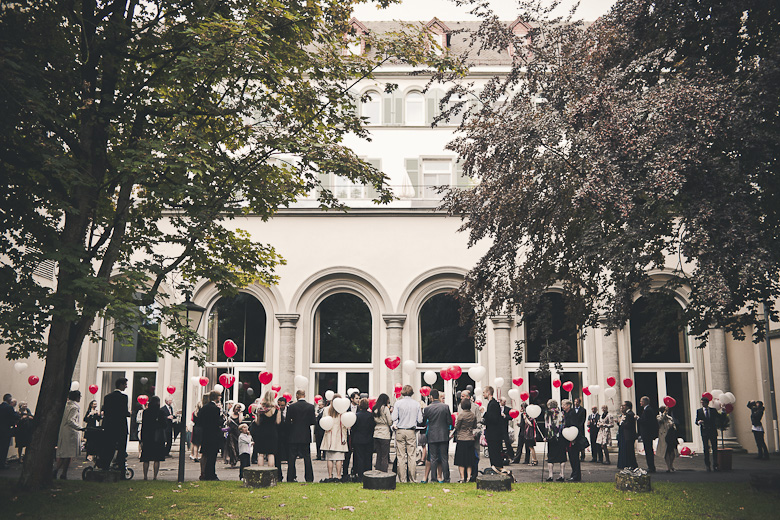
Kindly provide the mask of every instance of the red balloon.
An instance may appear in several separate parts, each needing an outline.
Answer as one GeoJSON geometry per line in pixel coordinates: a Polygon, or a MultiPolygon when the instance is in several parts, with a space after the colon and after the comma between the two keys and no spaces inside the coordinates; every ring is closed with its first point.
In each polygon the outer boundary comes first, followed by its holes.
{"type": "Polygon", "coordinates": [[[520,413],[518,410],[514,409],[513,409],[511,410],[510,410],[509,414],[512,419],[516,419],[518,417],[520,413]]]}
{"type": "Polygon", "coordinates": [[[248,382],[243,382],[242,385],[245,390],[249,388],[252,385],[248,382]]]}
{"type": "Polygon", "coordinates": [[[31,386],[35,386],[39,381],[40,380],[38,376],[34,375],[32,375],[28,377],[28,384],[31,386]]]}
{"type": "Polygon", "coordinates": [[[625,378],[623,381],[624,386],[627,388],[628,388],[632,387],[634,383],[632,379],[630,378],[625,378]]]}
{"type": "Polygon", "coordinates": [[[89,390],[91,394],[95,395],[98,391],[99,390],[98,385],[94,384],[90,385],[89,384],[88,390],[89,390]]]}
{"type": "Polygon", "coordinates": [[[149,397],[146,395],[142,394],[137,397],[137,402],[141,405],[143,406],[147,404],[149,400],[149,397]]]}
{"type": "Polygon", "coordinates": [[[376,402],[376,398],[369,398],[369,408],[372,410],[376,402]]]}
{"type": "Polygon", "coordinates": [[[269,384],[272,380],[274,375],[270,372],[264,371],[265,372],[261,372],[258,376],[258,379],[261,384],[265,385],[269,384]]]}
{"type": "Polygon", "coordinates": [[[396,383],[394,386],[394,390],[396,393],[401,392],[402,388],[402,384],[400,383],[396,383]]]}
{"type": "Polygon", "coordinates": [[[524,380],[522,377],[520,377],[512,379],[513,383],[517,386],[521,386],[523,384],[524,380]]]}
{"type": "Polygon", "coordinates": [[[570,392],[572,391],[574,386],[573,382],[569,381],[562,383],[562,387],[566,392],[570,392]]]}
{"type": "Polygon", "coordinates": [[[209,381],[209,380],[207,377],[203,376],[204,377],[200,377],[199,381],[200,385],[204,387],[208,385],[209,381]]]}
{"type": "Polygon", "coordinates": [[[227,388],[228,388],[232,387],[235,382],[235,376],[231,375],[227,375],[225,384],[222,385],[227,388]]]}
{"type": "MultiPolygon", "coordinates": [[[[533,400],[534,399],[539,395],[539,391],[535,389],[534,389],[530,391],[530,396],[533,400]]],[[[521,396],[522,398],[522,393],[521,396]]]]}
{"type": "Polygon", "coordinates": [[[314,400],[315,404],[317,404],[323,399],[321,395],[318,394],[314,396],[314,400]]]}
{"type": "Polygon", "coordinates": [[[552,383],[555,388],[560,388],[562,385],[562,381],[561,383],[560,379],[555,379],[557,380],[553,380],[552,383]]]}
{"type": "Polygon", "coordinates": [[[237,345],[231,340],[229,339],[224,342],[223,347],[223,351],[227,358],[231,358],[235,356],[237,352],[237,345]]]}
{"type": "Polygon", "coordinates": [[[451,414],[452,425],[454,426],[455,423],[457,419],[457,413],[452,413],[454,414],[451,414]]]}
{"type": "Polygon", "coordinates": [[[479,406],[482,406],[482,402],[478,400],[474,402],[479,406]]]}
{"type": "Polygon", "coordinates": [[[586,385],[582,390],[584,395],[589,396],[591,395],[591,393],[588,387],[586,385]]]}
{"type": "Polygon", "coordinates": [[[663,400],[664,404],[669,408],[673,408],[677,404],[675,399],[671,396],[667,396],[663,398],[663,400]]]}
{"type": "Polygon", "coordinates": [[[529,393],[527,392],[521,392],[520,397],[521,401],[527,401],[529,397],[529,393]]]}
{"type": "Polygon", "coordinates": [[[229,374],[223,373],[219,375],[219,382],[223,387],[227,387],[228,375],[229,374]]]}
{"type": "Polygon", "coordinates": [[[727,403],[729,404],[724,405],[724,410],[726,414],[731,414],[729,413],[733,412],[734,408],[732,403],[727,403]]]}
{"type": "Polygon", "coordinates": [[[427,386],[424,386],[420,388],[420,394],[427,397],[429,394],[430,396],[431,388],[427,386]]]}
{"type": "Polygon", "coordinates": [[[176,390],[176,387],[171,385],[172,386],[168,386],[166,389],[169,394],[174,394],[176,390]]]}
{"type": "Polygon", "coordinates": [[[692,455],[692,452],[690,448],[691,447],[685,446],[680,449],[680,454],[685,456],[689,456],[692,455]]]}
{"type": "Polygon", "coordinates": [[[281,391],[281,386],[279,385],[272,385],[272,390],[277,393],[281,391]]]}
{"type": "Polygon", "coordinates": [[[713,397],[711,393],[709,392],[705,392],[702,394],[702,398],[706,398],[708,401],[712,401],[713,399],[713,397]]]}
{"type": "Polygon", "coordinates": [[[292,395],[288,393],[284,393],[283,396],[288,403],[292,401],[292,395]]]}
{"type": "Polygon", "coordinates": [[[461,367],[457,365],[452,365],[448,370],[449,373],[451,377],[451,379],[457,379],[461,376],[462,372],[462,371],[461,367]]]}
{"type": "Polygon", "coordinates": [[[616,378],[611,376],[607,378],[607,384],[611,387],[615,386],[616,382],[616,378]]]}
{"type": "Polygon", "coordinates": [[[445,368],[440,371],[440,374],[443,380],[448,380],[452,379],[452,376],[449,370],[449,368],[445,368]]]}
{"type": "Polygon", "coordinates": [[[391,370],[395,369],[400,365],[401,361],[400,357],[396,356],[392,356],[394,357],[388,357],[385,359],[385,363],[387,367],[391,370]]]}

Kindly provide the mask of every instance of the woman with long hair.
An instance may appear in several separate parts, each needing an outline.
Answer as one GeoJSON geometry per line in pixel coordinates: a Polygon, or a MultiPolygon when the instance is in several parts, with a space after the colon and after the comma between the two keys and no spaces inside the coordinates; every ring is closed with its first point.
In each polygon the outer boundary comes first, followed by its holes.
{"type": "Polygon", "coordinates": [[[203,405],[203,400],[197,402],[195,408],[192,413],[191,419],[193,424],[191,432],[191,437],[190,442],[191,448],[190,459],[196,462],[200,461],[199,451],[202,440],[202,428],[200,425],[196,424],[198,415],[203,405]]]}
{"type": "Polygon", "coordinates": [[[96,429],[101,418],[102,414],[98,408],[96,400],[92,400],[89,404],[83,420],[86,426],[85,437],[85,448],[87,456],[87,460],[92,461],[97,454],[97,448],[95,445],[94,436],[92,430],[96,429]]]}
{"type": "Polygon", "coordinates": [[[667,407],[663,405],[659,407],[659,413],[657,416],[657,420],[659,427],[658,438],[657,453],[662,455],[667,466],[667,472],[674,472],[674,460],[677,454],[678,435],[674,417],[669,414],[667,407]]]}
{"type": "Polygon", "coordinates": [[[68,393],[68,400],[65,407],[61,421],[57,443],[56,455],[57,457],[57,465],[53,475],[56,479],[57,472],[61,470],[60,479],[67,479],[67,472],[72,459],[78,455],[80,446],[79,441],[79,432],[82,430],[79,419],[80,415],[79,402],[81,398],[81,393],[77,390],[68,393]]]}
{"type": "Polygon", "coordinates": [[[376,453],[375,469],[383,472],[388,472],[389,460],[389,452],[392,429],[392,420],[389,408],[389,396],[383,392],[377,399],[372,409],[375,425],[373,437],[374,439],[374,450],[376,453]]]}
{"type": "Polygon", "coordinates": [[[453,436],[456,442],[456,447],[454,463],[458,466],[461,478],[460,482],[469,482],[474,464],[475,460],[474,439],[474,431],[478,425],[476,415],[471,411],[472,405],[470,399],[462,399],[460,406],[460,411],[457,416],[453,432],[453,436]]]}
{"type": "Polygon", "coordinates": [[[254,450],[258,455],[258,465],[265,466],[267,457],[267,465],[273,467],[276,465],[275,460],[277,453],[278,440],[277,427],[281,422],[281,417],[274,396],[274,392],[269,390],[265,393],[259,406],[255,408],[255,419],[250,427],[250,433],[254,443],[254,450]]]}
{"type": "Polygon", "coordinates": [[[610,465],[610,461],[608,447],[611,446],[612,440],[612,433],[611,433],[614,422],[612,415],[609,413],[609,409],[607,405],[603,405],[601,408],[601,413],[598,422],[598,429],[599,429],[596,441],[600,446],[601,453],[603,453],[604,460],[603,464],[610,465]]]}
{"type": "Polygon", "coordinates": [[[144,481],[148,479],[149,462],[153,462],[153,479],[156,480],[159,470],[160,462],[164,460],[166,455],[165,442],[165,429],[167,414],[161,410],[160,399],[157,395],[150,397],[147,407],[143,411],[141,431],[142,449],[140,459],[143,464],[144,481]]]}
{"type": "Polygon", "coordinates": [[[241,409],[242,405],[238,403],[233,405],[228,415],[226,422],[228,430],[228,434],[226,438],[224,453],[225,463],[230,465],[234,469],[238,463],[239,456],[238,451],[239,426],[243,419],[241,409]]]}
{"type": "MultiPolygon", "coordinates": [[[[522,441],[526,451],[526,464],[530,464],[532,466],[537,466],[538,464],[535,448],[536,444],[536,434],[537,426],[536,419],[530,416],[526,411],[527,403],[522,403],[520,406],[519,428],[522,433],[522,441]],[[530,462],[529,459],[529,453],[530,455],[530,462]]],[[[518,453],[520,453],[520,446],[518,446],[518,453]]]]}
{"type": "MultiPolygon", "coordinates": [[[[325,459],[327,464],[328,478],[324,482],[334,482],[340,480],[334,477],[334,465],[336,475],[342,475],[342,467],[348,447],[347,441],[348,437],[348,430],[342,423],[340,414],[334,409],[332,402],[323,414],[323,416],[330,416],[333,420],[333,425],[331,429],[326,431],[323,437],[322,448],[325,454],[325,459]]],[[[335,394],[333,400],[342,397],[338,394],[335,394]]]]}
{"type": "Polygon", "coordinates": [[[547,461],[549,464],[549,474],[547,480],[549,482],[553,482],[554,464],[560,464],[560,476],[556,479],[562,483],[565,479],[564,475],[567,456],[566,450],[568,445],[568,441],[562,437],[563,421],[563,413],[559,410],[557,401],[551,398],[547,403],[547,411],[545,415],[545,424],[547,432],[547,461]]]}

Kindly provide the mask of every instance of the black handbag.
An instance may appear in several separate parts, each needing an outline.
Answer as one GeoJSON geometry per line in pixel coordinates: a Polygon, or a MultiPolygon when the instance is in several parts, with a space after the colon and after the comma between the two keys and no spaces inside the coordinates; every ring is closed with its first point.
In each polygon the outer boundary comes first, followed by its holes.
{"type": "Polygon", "coordinates": [[[574,446],[580,451],[583,451],[590,446],[590,444],[587,438],[583,435],[581,435],[576,438],[574,442],[574,446]]]}

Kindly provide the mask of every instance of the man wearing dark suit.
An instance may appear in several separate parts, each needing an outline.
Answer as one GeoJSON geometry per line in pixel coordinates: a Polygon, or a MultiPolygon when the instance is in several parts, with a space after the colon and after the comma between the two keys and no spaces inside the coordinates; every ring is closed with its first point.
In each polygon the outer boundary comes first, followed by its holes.
{"type": "Polygon", "coordinates": [[[296,467],[296,460],[299,456],[303,458],[306,482],[314,482],[314,477],[311,458],[311,450],[310,446],[312,439],[311,427],[315,424],[315,411],[314,406],[305,400],[305,390],[297,390],[296,395],[296,402],[287,407],[287,418],[289,426],[288,463],[287,482],[297,482],[296,467]]]}
{"type": "Polygon", "coordinates": [[[649,397],[644,396],[640,399],[641,413],[638,419],[639,433],[642,439],[649,473],[656,473],[654,459],[653,441],[658,437],[658,428],[657,413],[651,404],[649,397]]]}
{"type": "MultiPolygon", "coordinates": [[[[350,475],[354,477],[355,476],[354,463],[353,464],[352,471],[350,471],[350,462],[352,458],[353,448],[353,441],[351,437],[351,430],[349,430],[347,436],[347,446],[348,450],[345,454],[345,457],[342,468],[342,481],[347,482],[350,480],[350,475]]],[[[360,396],[359,392],[354,391],[349,395],[350,403],[348,411],[355,413],[357,413],[360,396]]]]}
{"type": "Polygon", "coordinates": [[[356,413],[356,421],[351,429],[354,457],[354,470],[356,478],[359,482],[362,482],[363,474],[367,471],[371,470],[372,462],[372,452],[374,440],[373,438],[375,426],[375,421],[372,413],[368,411],[369,407],[369,402],[367,398],[361,398],[359,402],[358,409],[356,413]]]}
{"type": "Polygon", "coordinates": [[[435,389],[431,391],[430,396],[433,402],[422,410],[423,418],[427,424],[427,444],[431,462],[431,479],[436,480],[438,473],[438,467],[441,463],[443,482],[450,482],[450,474],[448,458],[448,453],[449,431],[452,420],[450,410],[448,406],[440,401],[440,393],[435,389]]]}
{"type": "Polygon", "coordinates": [[[564,428],[573,426],[578,428],[578,434],[574,441],[570,443],[567,452],[571,467],[571,474],[568,480],[572,482],[577,482],[581,481],[581,473],[580,456],[581,450],[576,446],[581,437],[584,437],[584,428],[580,426],[579,419],[579,415],[573,408],[571,401],[567,400],[562,400],[562,409],[564,413],[564,428]]]}
{"type": "Polygon", "coordinates": [[[483,416],[483,420],[485,427],[485,435],[491,467],[496,471],[502,471],[504,463],[501,454],[501,444],[503,439],[501,430],[503,423],[501,416],[501,408],[499,404],[493,397],[493,387],[487,385],[483,390],[483,397],[487,402],[487,406],[483,416]]]}
{"type": "Polygon", "coordinates": [[[587,418],[587,430],[589,434],[592,453],[592,457],[591,462],[603,462],[603,454],[601,450],[601,446],[596,442],[599,430],[598,423],[600,416],[597,406],[593,406],[591,413],[587,418]]]}
{"type": "Polygon", "coordinates": [[[169,397],[165,399],[165,404],[161,409],[161,416],[165,418],[164,424],[165,444],[165,453],[168,457],[172,445],[175,413],[173,409],[173,400],[169,397]]]}
{"type": "MultiPolygon", "coordinates": [[[[587,413],[585,409],[581,406],[581,402],[580,398],[575,398],[573,401],[573,410],[576,416],[577,421],[576,425],[579,429],[580,435],[584,435],[585,430],[585,426],[587,418],[587,413]]],[[[583,461],[585,460],[585,449],[583,448],[580,452],[580,460],[583,461]]]]}
{"type": "Polygon", "coordinates": [[[7,454],[12,436],[12,429],[16,423],[18,416],[11,403],[13,399],[11,394],[4,394],[2,403],[0,403],[0,469],[5,469],[7,454]]]}
{"type": "Polygon", "coordinates": [[[278,477],[280,482],[284,479],[281,466],[283,461],[287,461],[289,454],[289,431],[290,425],[287,399],[283,397],[277,398],[278,412],[281,415],[280,422],[277,426],[277,454],[275,462],[278,473],[278,477]]]}
{"type": "Polygon", "coordinates": [[[711,471],[710,458],[710,446],[712,451],[714,471],[718,471],[717,429],[717,411],[709,407],[709,400],[703,397],[701,400],[702,407],[696,411],[696,424],[700,426],[701,433],[704,449],[705,463],[707,472],[711,471]]]}
{"type": "MultiPolygon", "coordinates": [[[[511,408],[506,405],[506,398],[501,397],[500,401],[501,413],[501,417],[504,424],[502,431],[503,432],[502,443],[505,447],[505,450],[510,460],[514,459],[514,451],[512,447],[512,442],[509,435],[509,421],[511,420],[511,416],[509,415],[511,408]]],[[[517,449],[520,449],[519,444],[517,449]]]]}
{"type": "Polygon", "coordinates": [[[202,427],[202,439],[201,446],[202,452],[200,480],[220,480],[217,476],[215,467],[219,450],[224,440],[224,436],[222,429],[224,422],[224,418],[219,403],[221,399],[221,393],[216,391],[211,391],[208,395],[209,402],[203,406],[197,416],[198,426],[202,427]]]}
{"type": "Polygon", "coordinates": [[[103,461],[103,469],[107,469],[112,460],[117,468],[124,469],[127,457],[126,446],[127,448],[128,428],[127,419],[130,415],[128,404],[129,400],[127,395],[123,393],[127,386],[127,378],[121,378],[116,381],[114,392],[107,394],[103,400],[103,417],[102,424],[107,442],[105,456],[98,459],[103,461]]]}

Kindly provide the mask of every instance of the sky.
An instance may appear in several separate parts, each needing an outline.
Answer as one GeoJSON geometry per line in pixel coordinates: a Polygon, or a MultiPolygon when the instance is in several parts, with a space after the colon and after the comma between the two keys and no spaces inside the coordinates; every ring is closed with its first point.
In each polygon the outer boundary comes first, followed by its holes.
{"type": "MultiPolygon", "coordinates": [[[[371,3],[358,5],[353,11],[353,15],[359,20],[367,21],[390,20],[413,20],[428,21],[435,16],[442,20],[459,21],[476,20],[474,16],[467,14],[468,9],[456,6],[454,0],[402,0],[401,4],[392,6],[386,9],[377,9],[375,4],[371,3]]],[[[577,16],[587,21],[592,21],[606,13],[617,0],[582,0],[577,16]]],[[[516,18],[515,0],[491,0],[491,4],[502,20],[512,20],[516,18]]],[[[563,0],[567,5],[571,5],[572,0],[563,0]]]]}

